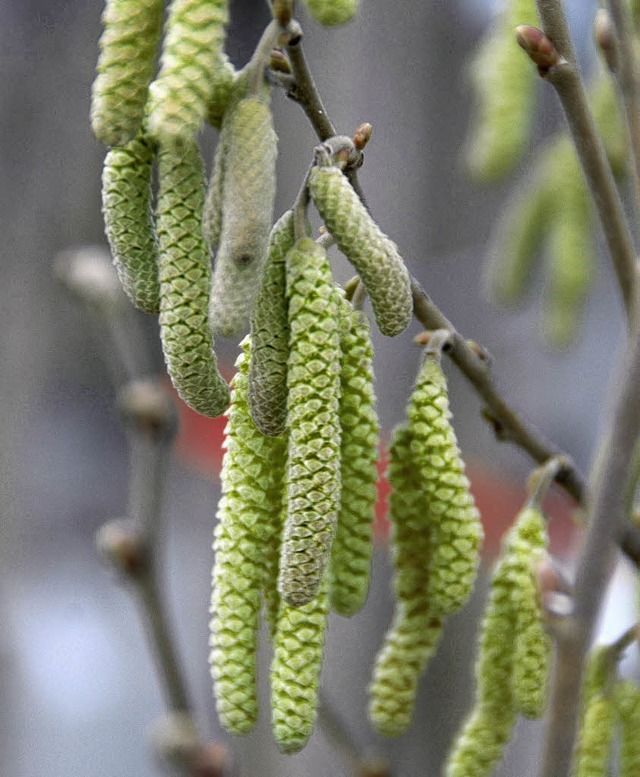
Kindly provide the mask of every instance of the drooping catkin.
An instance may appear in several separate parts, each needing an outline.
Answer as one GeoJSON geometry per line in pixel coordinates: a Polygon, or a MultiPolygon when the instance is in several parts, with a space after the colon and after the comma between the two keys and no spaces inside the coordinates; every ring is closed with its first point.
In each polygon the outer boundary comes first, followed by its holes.
{"type": "Polygon", "coordinates": [[[427,579],[431,549],[426,514],[425,495],[412,459],[410,433],[406,425],[396,428],[391,441],[388,474],[391,491],[389,498],[389,517],[392,527],[391,543],[393,558],[396,601],[393,623],[385,636],[384,643],[377,656],[369,689],[369,717],[376,729],[385,736],[398,736],[407,729],[412,719],[418,683],[428,661],[436,650],[442,630],[442,620],[431,610],[427,590],[427,579]]]}
{"type": "Polygon", "coordinates": [[[362,313],[353,310],[342,294],[338,294],[338,300],[341,329],[340,345],[342,354],[340,379],[341,389],[340,411],[341,443],[341,494],[337,528],[331,552],[330,571],[331,586],[330,597],[332,609],[344,616],[354,615],[363,605],[368,594],[372,548],[372,525],[376,505],[377,455],[379,440],[379,428],[373,388],[373,352],[368,321],[362,313]]]}
{"type": "Polygon", "coordinates": [[[159,320],[164,354],[169,375],[180,397],[195,411],[213,417],[221,416],[229,402],[229,388],[219,372],[213,346],[213,338],[208,325],[208,305],[211,275],[209,255],[202,234],[202,215],[204,200],[204,181],[202,161],[197,147],[194,143],[177,152],[171,148],[161,148],[158,157],[158,193],[156,217],[159,256],[160,312],[159,320]]]}
{"type": "Polygon", "coordinates": [[[567,136],[563,136],[549,149],[550,157],[548,169],[553,170],[547,193],[552,202],[562,203],[562,207],[556,209],[549,223],[547,260],[548,274],[543,323],[544,333],[549,342],[559,347],[565,346],[574,339],[579,327],[580,315],[586,296],[594,275],[594,261],[591,202],[572,143],[567,136]]]}
{"type": "Polygon", "coordinates": [[[100,39],[100,52],[97,68],[98,74],[92,86],[91,123],[94,135],[107,146],[122,147],[134,138],[141,128],[148,87],[153,75],[157,50],[160,39],[164,4],[164,0],[107,0],[102,18],[104,31],[100,39]]]}
{"type": "MultiPolygon", "coordinates": [[[[583,741],[580,732],[584,731],[587,713],[591,706],[597,698],[608,695],[613,678],[613,671],[615,667],[615,658],[609,645],[601,645],[592,649],[588,655],[586,661],[581,690],[580,711],[577,729],[579,733],[575,743],[573,761],[576,766],[582,759],[582,747],[583,741]]],[[[574,767],[574,772],[578,766],[574,767]]]]}
{"type": "Polygon", "coordinates": [[[280,566],[279,590],[285,601],[292,606],[301,606],[311,601],[317,594],[328,563],[340,504],[340,436],[339,411],[340,389],[340,349],[337,304],[329,262],[324,248],[309,238],[301,238],[287,254],[286,282],[290,331],[287,382],[288,391],[287,422],[289,438],[286,485],[286,514],[280,566]]]}
{"type": "Polygon", "coordinates": [[[627,681],[621,681],[615,684],[614,693],[614,701],[620,728],[620,755],[618,777],[634,777],[640,773],[640,690],[634,683],[627,681]]]}
{"type": "Polygon", "coordinates": [[[228,0],[173,0],[170,6],[162,49],[160,71],[153,85],[154,105],[149,116],[149,133],[164,146],[191,142],[202,127],[217,79],[224,83],[228,80],[228,65],[223,49],[225,32],[224,28],[228,21],[228,0]]]}
{"type": "Polygon", "coordinates": [[[106,156],[102,178],[102,204],[106,233],[119,279],[124,290],[134,306],[148,313],[155,313],[159,311],[158,251],[151,202],[151,180],[155,149],[145,133],[141,133],[123,148],[114,148],[106,156]]]}
{"type": "Polygon", "coordinates": [[[291,607],[281,600],[274,640],[274,653],[271,668],[271,689],[272,725],[275,741],[284,753],[296,753],[305,746],[312,732],[317,712],[319,684],[329,607],[326,578],[315,597],[301,607],[291,607]]]}
{"type": "Polygon", "coordinates": [[[537,510],[526,508],[519,513],[514,524],[503,541],[503,550],[492,577],[490,595],[482,623],[476,667],[476,697],[474,707],[456,740],[447,761],[445,773],[446,777],[487,777],[501,758],[516,719],[516,696],[513,683],[516,655],[516,632],[518,621],[517,602],[522,580],[530,574],[532,550],[544,547],[546,535],[544,520],[537,510]]]}
{"type": "Polygon", "coordinates": [[[266,260],[275,194],[275,167],[277,152],[277,140],[269,104],[258,97],[250,96],[240,100],[227,111],[223,121],[220,140],[223,144],[224,170],[222,185],[222,219],[218,250],[214,269],[209,312],[210,323],[215,333],[227,337],[235,337],[246,328],[260,283],[262,271],[266,260]]]}
{"type": "Polygon", "coordinates": [[[492,31],[481,43],[481,47],[472,63],[472,77],[478,100],[477,116],[466,154],[467,165],[473,176],[484,181],[495,180],[509,173],[522,155],[529,137],[531,126],[533,99],[536,77],[535,69],[527,56],[517,44],[514,31],[518,25],[527,24],[536,25],[538,22],[534,0],[508,0],[492,31]]]}
{"type": "Polygon", "coordinates": [[[257,718],[256,659],[261,590],[268,572],[267,551],[279,529],[285,456],[284,440],[280,438],[267,438],[256,429],[249,415],[247,398],[250,355],[250,342],[248,338],[242,344],[243,350],[236,363],[238,370],[232,382],[232,404],[227,412],[228,420],[221,478],[222,494],[219,505],[214,544],[215,555],[211,609],[210,663],[218,714],[222,727],[231,733],[244,734],[252,728],[257,718]]]}
{"type": "Polygon", "coordinates": [[[287,413],[287,363],[289,352],[289,327],[286,294],[286,277],[285,256],[294,245],[293,214],[288,210],[276,223],[270,233],[267,259],[251,319],[253,350],[250,373],[249,392],[249,406],[254,423],[265,434],[271,436],[281,434],[285,428],[287,413]]]}
{"type": "Polygon", "coordinates": [[[378,227],[356,194],[348,180],[336,166],[313,167],[309,177],[309,189],[318,210],[338,246],[358,272],[370,297],[377,325],[382,333],[388,336],[395,336],[405,330],[411,320],[413,308],[410,277],[396,246],[378,227]]]}
{"type": "Polygon", "coordinates": [[[343,24],[349,21],[355,16],[358,6],[359,0],[304,0],[312,16],[320,23],[326,26],[334,26],[343,24]]]}
{"type": "Polygon", "coordinates": [[[615,708],[610,693],[601,692],[594,695],[590,700],[586,709],[579,737],[578,753],[574,762],[573,777],[601,777],[607,774],[611,755],[611,748],[615,725],[615,708]]]}
{"type": "Polygon", "coordinates": [[[474,502],[452,425],[447,392],[446,378],[440,364],[440,353],[427,350],[407,411],[412,439],[411,445],[414,462],[419,471],[422,487],[426,492],[431,540],[431,554],[429,563],[428,582],[429,599],[432,610],[444,616],[453,613],[465,603],[472,591],[479,562],[479,551],[483,536],[479,513],[474,502]]]}
{"type": "Polygon", "coordinates": [[[222,206],[224,171],[224,144],[218,140],[214,155],[212,169],[207,188],[203,217],[203,235],[210,250],[215,252],[218,248],[222,223],[222,206]]]}

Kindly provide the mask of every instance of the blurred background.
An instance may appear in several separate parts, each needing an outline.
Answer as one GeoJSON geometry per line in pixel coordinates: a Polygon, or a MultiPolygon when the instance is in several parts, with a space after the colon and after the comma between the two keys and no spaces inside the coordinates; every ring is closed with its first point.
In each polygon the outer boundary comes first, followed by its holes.
{"type": "MultiPolygon", "coordinates": [[[[114,409],[115,385],[92,321],[53,276],[52,261],[61,250],[80,245],[105,244],[100,202],[100,173],[105,151],[91,135],[88,119],[103,4],[98,0],[6,0],[0,6],[0,202],[2,281],[0,285],[0,688],[0,773],[20,777],[122,777],[163,774],[149,746],[149,727],[164,713],[163,698],[133,601],[98,559],[93,540],[98,527],[127,509],[128,463],[126,440],[114,409]]],[[[483,264],[492,229],[511,192],[513,180],[491,188],[472,184],[461,161],[473,104],[468,62],[496,7],[490,0],[443,2],[363,0],[358,19],[343,28],[327,31],[301,13],[307,57],[332,120],[345,135],[367,120],[375,127],[360,178],[374,216],[399,246],[411,270],[460,332],[488,348],[495,358],[494,376],[508,398],[587,470],[600,431],[610,378],[622,340],[622,314],[612,275],[603,255],[578,342],[570,351],[553,351],[539,337],[539,293],[516,313],[497,310],[484,293],[483,264]]],[[[211,696],[207,654],[211,543],[217,499],[222,422],[207,422],[181,409],[182,427],[166,483],[164,586],[202,735],[230,746],[236,775],[347,775],[352,773],[328,736],[320,728],[301,755],[279,756],[269,733],[268,696],[263,682],[263,713],[257,730],[244,740],[231,740],[219,729],[211,696]]],[[[350,620],[331,617],[323,679],[327,699],[360,752],[387,758],[396,777],[435,775],[469,706],[477,619],[485,596],[484,575],[472,602],[447,624],[445,636],[422,684],[414,724],[403,738],[389,743],[374,733],[366,719],[366,690],[374,657],[391,618],[392,602],[384,525],[379,525],[370,599],[362,612],[350,620]]],[[[486,526],[488,564],[504,529],[520,504],[531,463],[521,451],[497,443],[481,418],[481,404],[463,378],[447,364],[455,425],[486,526]]],[[[402,416],[418,365],[414,326],[396,342],[376,336],[377,394],[385,438],[402,416]]],[[[293,202],[317,140],[299,108],[276,91],[273,102],[280,145],[277,216],[293,202]]],[[[269,17],[263,1],[233,0],[228,52],[236,66],[243,66],[269,17]]],[[[497,774],[534,775],[540,724],[526,723],[497,774]]],[[[560,124],[561,118],[552,88],[539,84],[534,145],[560,124]]],[[[578,2],[569,8],[584,69],[592,64],[589,26],[596,3],[578,2]]],[[[568,559],[573,542],[567,502],[551,500],[553,549],[568,559]]],[[[152,371],[163,369],[155,319],[131,313],[152,371]]],[[[617,634],[631,619],[632,596],[623,572],[605,628],[617,634]]],[[[229,377],[237,354],[236,342],[217,344],[223,370],[229,377]]],[[[210,159],[217,135],[209,130],[204,139],[205,158],[210,159]]],[[[335,276],[346,280],[350,269],[335,255],[335,276]]],[[[529,175],[534,152],[523,161],[515,177],[529,175]]]]}

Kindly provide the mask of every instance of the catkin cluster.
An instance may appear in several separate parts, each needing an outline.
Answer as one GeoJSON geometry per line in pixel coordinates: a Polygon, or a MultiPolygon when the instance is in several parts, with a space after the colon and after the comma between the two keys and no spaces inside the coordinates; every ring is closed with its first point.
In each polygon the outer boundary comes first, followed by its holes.
{"type": "Polygon", "coordinates": [[[447,777],[488,776],[498,762],[509,739],[518,712],[527,717],[540,717],[544,711],[550,660],[550,643],[544,628],[543,616],[535,579],[535,565],[542,559],[548,544],[545,518],[535,506],[528,506],[520,512],[503,542],[502,555],[493,573],[490,596],[482,624],[476,668],[476,696],[475,705],[456,740],[447,761],[445,773],[447,777]]]}
{"type": "Polygon", "coordinates": [[[369,717],[380,732],[390,736],[404,733],[411,720],[418,681],[439,640],[444,618],[463,606],[471,592],[479,559],[482,529],[451,423],[445,376],[441,369],[439,347],[427,352],[408,406],[408,422],[395,431],[390,450],[389,479],[392,490],[389,506],[389,515],[393,529],[392,542],[395,573],[396,607],[393,623],[377,658],[370,688],[369,717]]]}

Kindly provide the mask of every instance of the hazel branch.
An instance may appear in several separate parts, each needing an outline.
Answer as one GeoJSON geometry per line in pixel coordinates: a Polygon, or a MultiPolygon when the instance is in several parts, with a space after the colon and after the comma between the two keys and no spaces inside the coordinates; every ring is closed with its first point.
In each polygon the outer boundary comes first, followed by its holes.
{"type": "Polygon", "coordinates": [[[629,325],[633,326],[637,294],[637,283],[635,269],[635,254],[629,230],[613,176],[588,103],[585,90],[576,65],[576,58],[561,3],[557,0],[535,0],[545,35],[554,45],[559,57],[559,61],[544,72],[545,79],[553,86],[560,100],[580,162],[599,216],[620,289],[629,325]]]}

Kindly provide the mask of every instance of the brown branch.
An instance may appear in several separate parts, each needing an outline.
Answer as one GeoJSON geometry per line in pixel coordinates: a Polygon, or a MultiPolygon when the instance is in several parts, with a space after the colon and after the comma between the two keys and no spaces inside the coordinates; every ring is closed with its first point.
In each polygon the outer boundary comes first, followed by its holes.
{"type": "Polygon", "coordinates": [[[625,513],[624,497],[629,473],[629,464],[640,433],[640,332],[636,332],[625,359],[622,377],[612,388],[610,396],[619,398],[608,431],[602,443],[591,480],[593,485],[586,518],[588,527],[583,552],[578,564],[575,586],[575,607],[570,626],[559,634],[550,710],[548,717],[544,757],[540,777],[553,777],[560,774],[569,774],[578,717],[581,684],[584,662],[604,593],[610,577],[615,557],[615,545],[628,519],[625,513]]]}
{"type": "Polygon", "coordinates": [[[545,78],[554,88],[560,100],[580,162],[598,213],[618,281],[629,324],[633,326],[637,294],[637,282],[635,270],[635,254],[624,212],[607,158],[588,104],[585,90],[576,65],[576,58],[560,0],[535,0],[545,34],[554,44],[563,61],[545,71],[545,78]]]}
{"type": "Polygon", "coordinates": [[[302,46],[302,35],[295,42],[291,42],[287,47],[287,51],[291,65],[294,79],[292,84],[286,92],[287,96],[299,104],[307,116],[319,140],[323,142],[329,138],[337,134],[335,129],[328,116],[320,97],[306,60],[302,46]]]}

